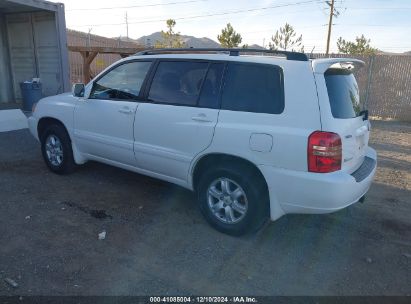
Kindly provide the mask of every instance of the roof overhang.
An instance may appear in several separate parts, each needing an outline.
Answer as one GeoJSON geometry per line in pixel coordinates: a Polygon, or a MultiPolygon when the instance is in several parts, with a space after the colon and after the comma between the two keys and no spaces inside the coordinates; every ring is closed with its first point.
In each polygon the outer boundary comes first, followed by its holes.
{"type": "Polygon", "coordinates": [[[64,6],[62,3],[56,3],[47,1],[39,0],[0,0],[0,12],[5,14],[10,13],[20,13],[37,11],[42,10],[52,11],[54,12],[58,11],[59,7],[64,6]]]}

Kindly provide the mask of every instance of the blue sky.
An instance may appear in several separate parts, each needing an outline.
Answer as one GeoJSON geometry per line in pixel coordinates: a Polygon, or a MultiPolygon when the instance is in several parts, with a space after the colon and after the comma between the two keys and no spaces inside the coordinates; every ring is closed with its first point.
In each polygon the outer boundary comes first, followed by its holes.
{"type": "MultiPolygon", "coordinates": [[[[306,52],[315,47],[314,52],[325,52],[328,17],[327,5],[322,0],[256,0],[252,1],[240,0],[139,0],[60,0],[55,2],[65,2],[67,27],[87,32],[90,28],[92,33],[109,37],[126,36],[125,15],[127,11],[129,23],[129,38],[137,38],[165,28],[165,19],[172,18],[177,22],[176,30],[184,34],[199,37],[208,37],[215,40],[223,27],[230,22],[243,38],[243,43],[251,44],[268,45],[269,40],[278,28],[288,22],[294,27],[298,34],[302,34],[306,52]]],[[[336,0],[336,6],[340,12],[340,16],[334,20],[331,43],[331,50],[336,51],[336,40],[341,36],[346,39],[352,40],[357,36],[363,34],[370,39],[373,46],[388,52],[402,52],[411,50],[411,0],[336,0]]]]}

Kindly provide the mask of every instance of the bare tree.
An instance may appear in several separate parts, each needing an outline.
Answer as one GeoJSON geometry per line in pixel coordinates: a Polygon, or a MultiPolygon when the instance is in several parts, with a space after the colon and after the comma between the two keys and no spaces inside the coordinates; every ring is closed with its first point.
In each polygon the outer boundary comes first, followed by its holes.
{"type": "Polygon", "coordinates": [[[277,30],[275,35],[271,37],[271,42],[269,42],[269,48],[272,50],[282,50],[289,51],[287,50],[304,52],[304,47],[302,44],[302,35],[298,36],[294,29],[290,24],[286,23],[284,27],[282,27],[278,30],[277,30]]]}

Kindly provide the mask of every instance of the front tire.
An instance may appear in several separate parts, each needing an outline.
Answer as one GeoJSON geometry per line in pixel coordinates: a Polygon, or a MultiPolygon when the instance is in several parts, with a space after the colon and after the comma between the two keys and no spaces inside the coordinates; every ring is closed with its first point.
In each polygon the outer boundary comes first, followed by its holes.
{"type": "Polygon", "coordinates": [[[220,166],[213,169],[209,169],[201,175],[197,190],[198,203],[202,212],[209,224],[219,231],[231,235],[239,236],[258,229],[268,217],[268,208],[269,204],[267,191],[264,186],[264,182],[251,171],[241,166],[220,166]]]}
{"type": "Polygon", "coordinates": [[[66,130],[62,125],[57,124],[53,124],[46,127],[46,128],[40,137],[42,154],[45,162],[49,169],[53,172],[59,174],[68,174],[74,171],[76,166],[74,160],[70,138],[66,130]]]}

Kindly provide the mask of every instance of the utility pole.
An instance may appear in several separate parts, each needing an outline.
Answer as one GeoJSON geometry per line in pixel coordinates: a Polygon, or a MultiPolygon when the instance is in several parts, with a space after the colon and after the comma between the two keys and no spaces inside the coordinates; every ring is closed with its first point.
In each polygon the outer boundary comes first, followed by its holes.
{"type": "Polygon", "coordinates": [[[127,42],[129,38],[129,28],[128,19],[128,15],[126,11],[125,15],[126,29],[127,42]]]}
{"type": "Polygon", "coordinates": [[[329,53],[330,42],[332,25],[332,21],[334,16],[338,18],[339,12],[334,8],[335,0],[330,0],[332,1],[326,1],[326,4],[330,7],[330,11],[328,29],[327,42],[326,51],[326,55],[330,54],[329,53]]]}

